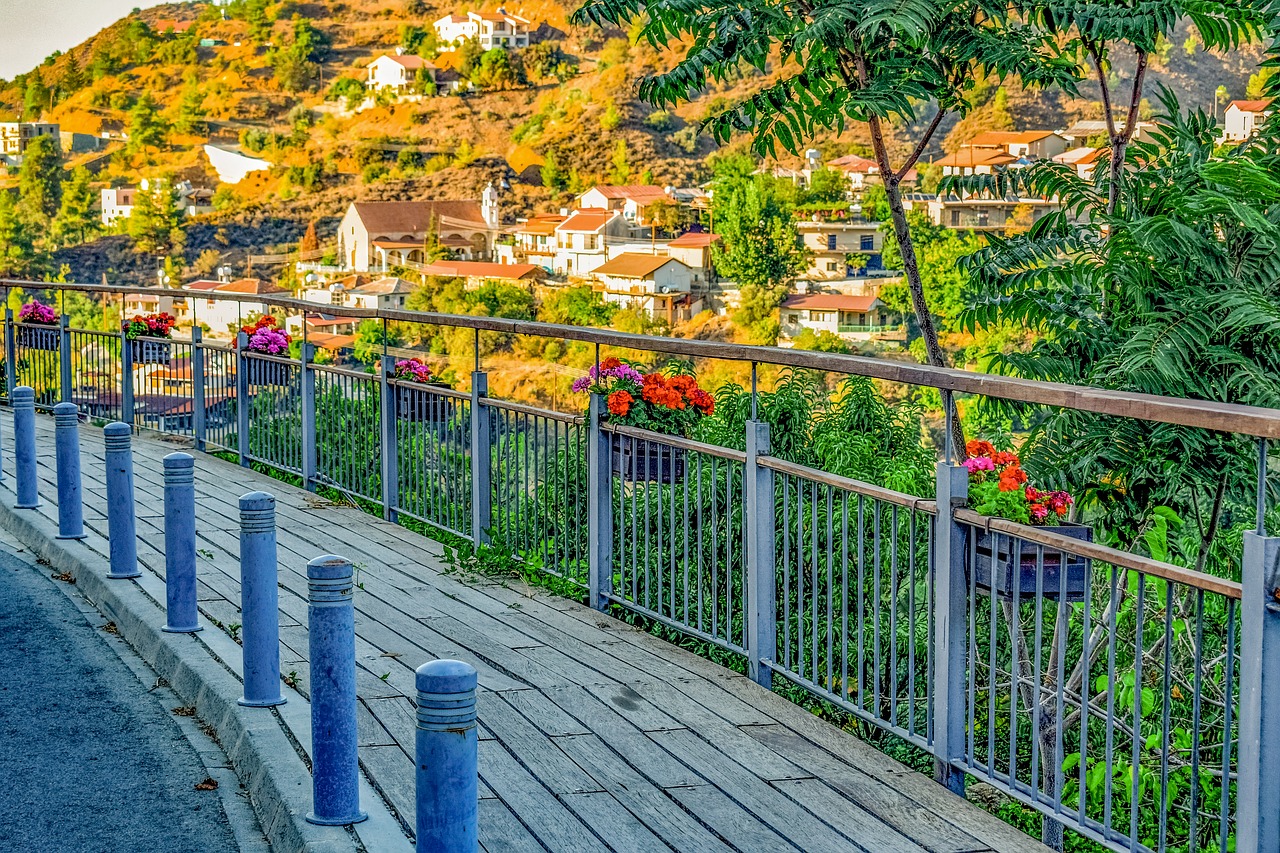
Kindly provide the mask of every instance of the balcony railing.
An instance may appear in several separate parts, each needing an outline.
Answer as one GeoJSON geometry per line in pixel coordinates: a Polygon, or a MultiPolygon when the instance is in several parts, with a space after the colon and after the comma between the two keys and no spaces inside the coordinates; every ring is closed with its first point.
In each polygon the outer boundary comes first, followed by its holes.
{"type": "MultiPolygon", "coordinates": [[[[1262,524],[1244,536],[1242,583],[1076,538],[1069,528],[1028,527],[966,510],[966,470],[945,460],[938,463],[936,499],[924,499],[788,461],[772,453],[768,424],[747,420],[740,450],[607,423],[599,397],[583,417],[492,398],[478,363],[469,392],[393,380],[390,356],[371,373],[317,364],[309,344],[298,360],[264,356],[194,338],[143,353],[114,333],[15,324],[10,311],[5,324],[5,388],[32,384],[43,406],[68,398],[96,417],[192,437],[197,445],[292,475],[309,489],[331,488],[392,519],[402,516],[463,539],[509,548],[535,571],[558,577],[595,607],[628,610],[716,646],[765,686],[784,682],[935,757],[939,781],[960,792],[969,778],[986,782],[1044,816],[1049,839],[1063,825],[1109,850],[1280,850],[1275,770],[1280,742],[1280,606],[1280,537],[1266,537],[1262,524]]],[[[565,337],[646,350],[799,365],[979,392],[1162,423],[1231,431],[1259,438],[1259,488],[1265,479],[1266,439],[1280,437],[1280,411],[1051,385],[839,355],[640,336],[489,318],[335,309],[346,315],[565,337]]],[[[253,296],[301,312],[309,303],[253,296]]]]}
{"type": "Polygon", "coordinates": [[[879,333],[896,330],[900,327],[896,324],[842,324],[837,327],[840,334],[849,333],[879,333]]]}

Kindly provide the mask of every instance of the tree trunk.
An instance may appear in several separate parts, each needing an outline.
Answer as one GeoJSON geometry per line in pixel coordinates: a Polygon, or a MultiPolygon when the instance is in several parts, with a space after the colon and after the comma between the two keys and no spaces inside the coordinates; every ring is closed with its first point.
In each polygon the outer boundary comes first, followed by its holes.
{"type": "MultiPolygon", "coordinates": [[[[929,365],[936,367],[948,367],[946,356],[940,346],[936,329],[928,307],[897,178],[890,174],[884,174],[884,183],[892,220],[912,303],[913,310],[925,344],[929,365]]],[[[952,395],[944,394],[944,404],[949,410],[955,458],[962,460],[966,457],[964,432],[952,395]]]]}

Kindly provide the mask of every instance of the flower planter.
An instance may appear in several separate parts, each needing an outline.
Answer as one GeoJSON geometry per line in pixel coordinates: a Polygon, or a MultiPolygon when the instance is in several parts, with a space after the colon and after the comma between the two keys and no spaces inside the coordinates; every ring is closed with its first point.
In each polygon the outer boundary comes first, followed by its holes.
{"type": "Polygon", "coordinates": [[[622,435],[614,434],[611,457],[613,473],[625,482],[655,482],[666,484],[683,481],[685,471],[685,450],[622,435]]]}
{"type": "Polygon", "coordinates": [[[41,327],[31,326],[18,326],[17,342],[19,346],[28,349],[51,351],[60,350],[61,329],[56,326],[41,327]]]}
{"type": "Polygon", "coordinates": [[[288,365],[262,359],[250,357],[245,357],[244,362],[248,385],[253,386],[286,386],[290,384],[290,371],[288,365]]]}
{"type": "Polygon", "coordinates": [[[129,341],[131,358],[134,365],[149,364],[170,364],[171,343],[163,339],[151,339],[140,337],[129,341]]]}
{"type": "MultiPolygon", "coordinates": [[[[976,530],[974,581],[976,587],[983,590],[993,590],[998,597],[1012,600],[1016,586],[1018,598],[1034,598],[1036,593],[1037,546],[1032,543],[1018,540],[1019,554],[1012,560],[1010,552],[1015,541],[1008,535],[976,530]],[[993,584],[993,540],[998,539],[998,551],[994,555],[995,567],[993,584]],[[1014,571],[1015,561],[1018,567],[1016,577],[1014,571]]],[[[1043,599],[1058,600],[1065,589],[1064,601],[1073,602],[1084,601],[1090,561],[1086,558],[1054,550],[1044,545],[1041,588],[1043,599]],[[1064,561],[1065,565],[1065,587],[1062,580],[1064,561]]],[[[1065,522],[1049,529],[1056,533],[1084,541],[1092,541],[1092,527],[1065,522]]]]}

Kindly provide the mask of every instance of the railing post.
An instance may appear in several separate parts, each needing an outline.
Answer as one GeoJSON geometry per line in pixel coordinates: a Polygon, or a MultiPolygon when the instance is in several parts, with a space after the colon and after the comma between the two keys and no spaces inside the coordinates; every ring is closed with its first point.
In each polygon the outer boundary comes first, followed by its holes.
{"type": "Polygon", "coordinates": [[[476,725],[476,703],[477,671],[469,664],[453,660],[434,660],[420,666],[416,671],[417,715],[415,750],[416,766],[416,837],[418,853],[473,853],[478,850],[478,735],[476,725]]]}
{"type": "Polygon", "coordinates": [[[589,412],[588,460],[589,605],[598,610],[606,610],[612,590],[612,565],[613,547],[611,435],[600,427],[606,410],[605,397],[593,393],[590,399],[589,412]]]}
{"type": "Polygon", "coordinates": [[[135,507],[131,445],[132,427],[127,423],[115,422],[104,427],[105,462],[109,547],[109,579],[127,579],[141,577],[137,561],[136,511],[135,507]]]}
{"type": "Polygon", "coordinates": [[[202,333],[202,329],[194,325],[191,330],[192,339],[190,364],[192,383],[192,429],[196,449],[202,452],[206,450],[207,421],[205,366],[202,333]]]}
{"type": "Polygon", "coordinates": [[[396,388],[389,383],[395,369],[395,357],[385,355],[381,357],[379,376],[381,411],[380,421],[381,429],[381,470],[383,515],[386,520],[394,520],[398,517],[395,508],[397,503],[399,482],[398,469],[396,399],[396,388]]]}
{"type": "Polygon", "coordinates": [[[29,386],[19,386],[11,391],[11,406],[13,410],[16,493],[17,501],[14,508],[34,508],[39,507],[37,457],[35,433],[34,389],[29,386]]]}
{"type": "Polygon", "coordinates": [[[59,531],[56,539],[83,539],[86,535],[83,524],[83,506],[78,425],[78,407],[72,402],[63,402],[54,406],[55,434],[56,476],[58,498],[59,531]]]}
{"type": "Polygon", "coordinates": [[[181,451],[165,455],[163,462],[164,502],[164,535],[166,599],[166,625],[161,630],[172,633],[192,633],[202,630],[198,620],[196,570],[195,492],[194,487],[194,457],[181,451]]]}
{"type": "Polygon", "coordinates": [[[776,635],[775,496],[773,471],[758,464],[759,457],[770,453],[770,428],[768,422],[748,421],[746,425],[746,461],[744,473],[745,524],[747,532],[746,554],[747,566],[746,580],[747,584],[746,638],[749,676],[757,683],[767,688],[772,687],[771,670],[765,663],[773,661],[776,654],[776,635]]]}
{"type": "Polygon", "coordinates": [[[241,706],[266,707],[283,704],[286,700],[281,691],[280,673],[278,582],[275,499],[270,493],[250,492],[239,498],[240,520],[241,608],[242,634],[243,696],[237,701],[241,706]]]}
{"type": "Polygon", "coordinates": [[[488,544],[492,525],[491,508],[491,491],[492,441],[491,428],[493,411],[481,402],[488,396],[487,373],[475,370],[472,374],[472,388],[470,408],[471,426],[471,468],[472,480],[471,503],[471,527],[473,543],[477,546],[488,544]]]}
{"type": "Polygon", "coordinates": [[[121,349],[121,420],[130,425],[135,425],[135,406],[133,352],[130,340],[126,337],[126,332],[122,331],[120,335],[121,349]]]}
{"type": "Polygon", "coordinates": [[[249,392],[248,359],[245,354],[248,343],[248,335],[242,331],[237,333],[236,348],[237,440],[238,462],[243,467],[249,467],[249,447],[250,411],[251,403],[249,392]]]}
{"type": "Polygon", "coordinates": [[[66,314],[59,316],[60,389],[60,401],[69,403],[72,399],[72,384],[71,337],[69,329],[69,318],[66,314]]]}
{"type": "Polygon", "coordinates": [[[954,510],[966,503],[968,494],[968,471],[962,466],[939,462],[937,466],[937,510],[933,560],[933,601],[934,639],[933,708],[935,780],[963,796],[966,774],[952,764],[963,757],[966,727],[965,697],[967,658],[967,585],[965,577],[965,528],[954,520],[954,510]]]}
{"type": "Polygon", "coordinates": [[[1272,853],[1280,848],[1280,787],[1275,778],[1280,763],[1280,537],[1268,537],[1256,532],[1246,532],[1244,536],[1242,580],[1237,814],[1235,850],[1239,853],[1272,853]]]}
{"type": "Polygon", "coordinates": [[[305,817],[308,822],[323,825],[344,825],[364,821],[368,816],[360,810],[357,740],[357,698],[355,678],[355,647],[352,562],[346,558],[329,555],[313,559],[307,566],[309,596],[308,623],[311,696],[313,784],[313,811],[305,817]]]}
{"type": "Polygon", "coordinates": [[[302,473],[305,488],[309,491],[315,491],[318,471],[318,462],[316,416],[315,377],[313,367],[316,351],[315,345],[303,341],[300,353],[301,430],[302,434],[302,473]]]}
{"type": "Polygon", "coordinates": [[[12,308],[5,307],[4,351],[5,367],[6,395],[12,400],[12,393],[16,386],[16,330],[14,323],[12,308]]]}

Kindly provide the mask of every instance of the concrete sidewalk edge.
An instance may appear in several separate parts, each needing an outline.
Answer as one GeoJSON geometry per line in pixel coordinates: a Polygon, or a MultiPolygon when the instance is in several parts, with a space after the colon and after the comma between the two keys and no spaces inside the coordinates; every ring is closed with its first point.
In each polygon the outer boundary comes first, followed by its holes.
{"type": "MultiPolygon", "coordinates": [[[[311,806],[311,773],[289,739],[275,711],[245,708],[237,704],[243,685],[191,635],[165,633],[159,629],[164,623],[164,611],[132,581],[107,581],[105,561],[95,568],[84,559],[102,559],[74,540],[55,540],[56,527],[34,511],[13,509],[8,500],[0,500],[0,524],[57,571],[71,573],[81,593],[115,624],[120,634],[185,702],[195,707],[197,717],[212,728],[238,776],[247,789],[264,832],[277,852],[302,851],[309,853],[347,853],[361,849],[352,834],[341,827],[320,827],[304,821],[311,806]]],[[[11,495],[7,482],[0,494],[11,495]]]]}

